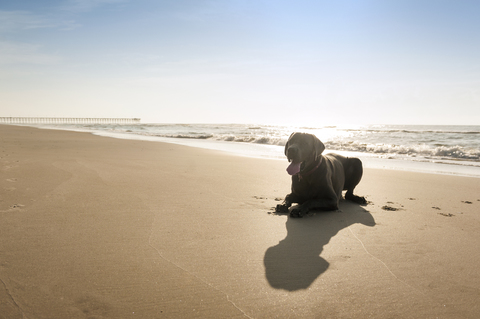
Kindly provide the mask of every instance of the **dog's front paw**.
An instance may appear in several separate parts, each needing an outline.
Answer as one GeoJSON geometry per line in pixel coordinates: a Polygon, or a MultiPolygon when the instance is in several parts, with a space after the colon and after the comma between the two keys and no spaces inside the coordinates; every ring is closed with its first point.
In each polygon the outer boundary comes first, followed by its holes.
{"type": "Polygon", "coordinates": [[[279,214],[287,214],[289,210],[289,209],[286,205],[280,204],[279,203],[276,207],[275,212],[279,214]]]}
{"type": "Polygon", "coordinates": [[[295,218],[303,218],[303,217],[305,214],[301,209],[295,208],[290,211],[290,217],[295,218]]]}

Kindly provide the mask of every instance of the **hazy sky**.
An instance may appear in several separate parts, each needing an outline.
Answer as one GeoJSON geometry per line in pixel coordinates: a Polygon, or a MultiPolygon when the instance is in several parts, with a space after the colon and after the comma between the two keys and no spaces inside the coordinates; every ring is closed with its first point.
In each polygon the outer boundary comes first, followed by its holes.
{"type": "Polygon", "coordinates": [[[450,0],[347,1],[265,0],[62,0],[0,0],[0,116],[101,117],[141,117],[143,122],[206,123],[257,123],[315,125],[350,123],[400,124],[480,124],[480,1],[450,0]]]}

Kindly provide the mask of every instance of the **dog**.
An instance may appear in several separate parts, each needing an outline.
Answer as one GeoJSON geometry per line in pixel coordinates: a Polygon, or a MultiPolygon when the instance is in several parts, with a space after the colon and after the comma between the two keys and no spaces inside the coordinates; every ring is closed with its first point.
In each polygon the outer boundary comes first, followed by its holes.
{"type": "Polygon", "coordinates": [[[364,197],[354,195],[353,191],[360,181],[363,174],[363,168],[361,160],[357,158],[349,158],[333,153],[322,155],[325,148],[324,144],[313,134],[293,132],[290,136],[285,146],[285,154],[290,164],[286,170],[292,177],[292,192],[286,196],[284,202],[276,207],[276,213],[288,213],[290,209],[290,217],[302,217],[311,210],[320,210],[327,211],[338,210],[338,206],[339,202],[342,197],[342,191],[346,189],[345,199],[363,205],[367,203],[364,197]],[[298,203],[299,205],[291,209],[292,203],[298,203]]]}

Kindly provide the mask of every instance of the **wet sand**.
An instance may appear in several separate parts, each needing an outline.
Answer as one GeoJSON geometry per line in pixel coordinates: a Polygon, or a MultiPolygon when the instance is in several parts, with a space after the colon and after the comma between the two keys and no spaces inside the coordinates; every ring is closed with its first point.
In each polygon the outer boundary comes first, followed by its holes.
{"type": "Polygon", "coordinates": [[[480,313],[480,252],[480,179],[474,178],[374,169],[367,169],[355,193],[367,197],[368,206],[342,202],[339,211],[314,214],[300,220],[274,214],[273,208],[290,190],[290,177],[285,173],[286,161],[240,157],[221,152],[164,143],[115,139],[83,133],[0,125],[0,318],[287,318],[477,318],[480,313]]]}

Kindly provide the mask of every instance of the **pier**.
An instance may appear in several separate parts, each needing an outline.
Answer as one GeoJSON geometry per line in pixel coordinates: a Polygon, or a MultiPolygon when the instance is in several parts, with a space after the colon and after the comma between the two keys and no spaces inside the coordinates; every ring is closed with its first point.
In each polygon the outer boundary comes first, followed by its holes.
{"type": "Polygon", "coordinates": [[[88,118],[50,117],[0,117],[0,123],[7,124],[133,124],[140,123],[140,118],[88,118]]]}

